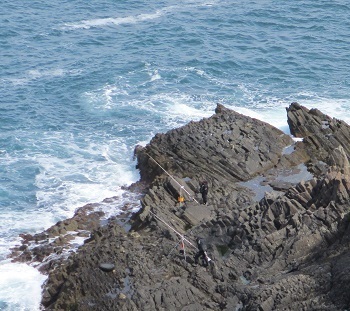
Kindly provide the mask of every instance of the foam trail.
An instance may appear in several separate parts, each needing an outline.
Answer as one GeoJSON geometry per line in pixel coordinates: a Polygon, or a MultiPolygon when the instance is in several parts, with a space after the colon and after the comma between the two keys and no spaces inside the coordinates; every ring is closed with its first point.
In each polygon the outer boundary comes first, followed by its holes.
{"type": "Polygon", "coordinates": [[[153,13],[143,13],[143,14],[112,18],[113,17],[88,20],[84,20],[77,23],[66,23],[62,29],[84,29],[97,28],[109,26],[115,26],[135,24],[146,21],[151,20],[157,19],[161,17],[174,11],[184,10],[186,11],[192,7],[208,6],[212,6],[217,4],[217,0],[212,2],[204,3],[199,2],[189,3],[186,5],[174,5],[162,8],[157,10],[153,13]]]}
{"type": "Polygon", "coordinates": [[[106,18],[98,19],[84,20],[80,22],[75,24],[73,23],[69,23],[65,24],[65,29],[84,29],[97,28],[109,26],[117,26],[121,25],[134,24],[145,21],[150,20],[156,19],[162,16],[162,11],[157,11],[152,14],[142,14],[134,16],[130,16],[117,18],[106,18]]]}

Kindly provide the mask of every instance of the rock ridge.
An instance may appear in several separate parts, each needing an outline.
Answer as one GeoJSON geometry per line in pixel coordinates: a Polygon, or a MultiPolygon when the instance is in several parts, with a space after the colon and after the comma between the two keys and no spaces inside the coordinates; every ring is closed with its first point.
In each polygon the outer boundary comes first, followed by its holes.
{"type": "MultiPolygon", "coordinates": [[[[213,116],[155,136],[145,147],[135,146],[137,168],[140,172],[140,181],[129,187],[130,191],[140,193],[141,208],[135,213],[126,212],[117,217],[110,218],[102,225],[96,222],[87,226],[91,233],[79,250],[61,261],[49,258],[54,248],[44,248],[41,258],[42,270],[50,276],[44,286],[42,303],[45,310],[282,310],[345,310],[350,308],[349,284],[350,266],[350,177],[349,173],[350,127],[345,122],[333,119],[316,109],[308,109],[293,102],[286,110],[291,133],[297,140],[266,123],[243,115],[218,104],[213,116]],[[191,246],[199,235],[208,243],[208,253],[213,262],[207,267],[193,265],[193,256],[197,250],[191,246]],[[198,191],[201,180],[207,180],[209,185],[208,205],[203,205],[198,191]],[[184,236],[191,244],[185,243],[185,256],[178,251],[184,236]],[[102,263],[108,263],[114,269],[109,272],[100,268],[102,263]],[[185,202],[179,202],[178,197],[185,197],[185,202]]],[[[23,246],[14,250],[12,258],[19,261],[31,262],[39,256],[33,256],[35,249],[23,246]]],[[[63,227],[60,223],[46,232],[58,232],[63,227]]],[[[78,218],[63,222],[65,226],[72,225],[78,218]]],[[[88,218],[81,221],[88,225],[88,218]]]]}

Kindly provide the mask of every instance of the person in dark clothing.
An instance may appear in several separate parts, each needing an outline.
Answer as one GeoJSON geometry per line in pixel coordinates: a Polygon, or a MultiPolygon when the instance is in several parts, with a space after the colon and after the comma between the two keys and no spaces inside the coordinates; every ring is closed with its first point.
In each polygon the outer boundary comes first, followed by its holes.
{"type": "Polygon", "coordinates": [[[200,186],[200,192],[202,195],[203,204],[206,205],[207,203],[208,186],[208,182],[207,181],[203,181],[200,186]]]}
{"type": "Polygon", "coordinates": [[[208,260],[207,254],[206,252],[207,248],[204,242],[199,238],[196,239],[198,250],[198,251],[194,257],[195,264],[196,264],[197,266],[199,257],[201,257],[202,261],[202,262],[205,267],[208,266],[209,261],[208,260]]]}

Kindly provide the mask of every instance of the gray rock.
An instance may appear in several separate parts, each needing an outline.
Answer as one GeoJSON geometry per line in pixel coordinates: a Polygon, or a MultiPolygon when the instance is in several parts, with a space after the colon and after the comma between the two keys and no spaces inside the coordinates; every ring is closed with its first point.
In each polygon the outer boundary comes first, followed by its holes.
{"type": "Polygon", "coordinates": [[[350,223],[349,127],[346,123],[329,117],[315,109],[309,110],[295,102],[286,109],[292,135],[304,138],[296,144],[290,137],[267,123],[239,114],[219,104],[213,116],[155,136],[147,146],[134,148],[141,180],[130,186],[129,191],[140,192],[142,208],[134,215],[111,218],[101,226],[98,213],[89,213],[90,206],[80,209],[72,219],[57,224],[42,234],[34,236],[23,236],[23,247],[14,249],[12,259],[27,262],[42,260],[42,271],[49,275],[43,291],[42,304],[46,310],[252,310],[344,310],[350,308],[349,293],[350,289],[349,274],[350,223]],[[55,261],[47,259],[52,252],[63,250],[68,242],[62,235],[64,231],[77,229],[90,230],[91,236],[77,252],[55,261]],[[195,240],[199,235],[206,241],[211,262],[208,267],[192,265],[197,251],[195,240]],[[205,179],[209,182],[208,206],[200,205],[199,182],[205,179]],[[113,265],[113,272],[107,273],[101,270],[101,263],[113,265]],[[266,187],[260,198],[256,196],[259,187],[266,187]],[[178,202],[179,196],[184,196],[185,202],[178,202]],[[32,248],[35,240],[42,244],[32,248]],[[48,237],[56,239],[54,244],[48,237]]]}

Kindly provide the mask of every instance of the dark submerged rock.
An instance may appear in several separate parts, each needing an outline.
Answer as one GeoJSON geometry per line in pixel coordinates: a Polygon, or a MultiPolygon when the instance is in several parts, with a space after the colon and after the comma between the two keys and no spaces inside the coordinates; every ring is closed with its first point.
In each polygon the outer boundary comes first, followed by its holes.
{"type": "MultiPolygon", "coordinates": [[[[314,109],[309,110],[294,102],[287,110],[288,122],[294,136],[303,137],[303,141],[295,142],[287,135],[268,124],[237,113],[219,105],[212,117],[155,136],[145,148],[138,145],[135,149],[141,180],[130,187],[130,191],[142,191],[141,208],[138,212],[124,219],[131,227],[123,226],[119,218],[111,218],[104,226],[89,224],[92,234],[82,247],[62,262],[50,261],[44,267],[49,276],[44,288],[42,303],[46,310],[344,310],[350,307],[349,295],[350,285],[347,275],[350,267],[350,209],[349,146],[348,142],[349,126],[345,123],[331,118],[314,109]],[[212,262],[208,267],[193,266],[193,257],[196,252],[195,239],[198,235],[205,239],[212,262]],[[209,184],[208,205],[204,206],[198,193],[199,183],[205,179],[209,184]],[[101,269],[101,263],[107,263],[114,268],[107,273],[101,269]],[[185,234],[185,247],[180,254],[181,239],[178,233],[185,234]],[[257,201],[257,193],[263,187],[269,190],[257,201]],[[179,195],[185,197],[185,202],[178,202],[179,195]]],[[[23,247],[15,252],[17,260],[28,261],[41,256],[29,247],[31,240],[45,241],[50,236],[62,236],[65,227],[78,228],[89,219],[73,217],[74,221],[62,222],[37,237],[23,236],[23,247]]],[[[48,244],[41,257],[53,251],[54,245],[48,244]]]]}

